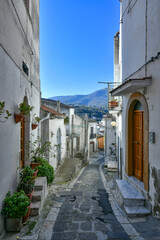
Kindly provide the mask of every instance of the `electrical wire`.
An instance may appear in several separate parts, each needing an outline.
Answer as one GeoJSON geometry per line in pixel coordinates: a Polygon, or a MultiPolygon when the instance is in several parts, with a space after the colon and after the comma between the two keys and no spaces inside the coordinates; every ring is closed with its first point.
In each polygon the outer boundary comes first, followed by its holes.
{"type": "Polygon", "coordinates": [[[135,0],[135,1],[131,7],[130,6],[133,0],[130,0],[127,6],[122,14],[121,18],[121,22],[123,22],[122,19],[127,10],[128,10],[128,14],[130,10],[134,7],[137,2],[137,0],[135,0]]]}

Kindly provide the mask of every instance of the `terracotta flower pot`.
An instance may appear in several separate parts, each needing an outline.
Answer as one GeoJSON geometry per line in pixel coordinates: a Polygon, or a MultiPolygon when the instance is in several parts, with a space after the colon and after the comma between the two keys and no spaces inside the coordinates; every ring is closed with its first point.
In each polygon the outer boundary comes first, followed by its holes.
{"type": "Polygon", "coordinates": [[[31,162],[30,165],[33,170],[36,166],[41,165],[43,164],[41,163],[31,162]]]}
{"type": "Polygon", "coordinates": [[[31,208],[32,202],[28,207],[28,211],[26,215],[24,217],[23,215],[22,222],[23,223],[25,223],[28,219],[31,212],[31,208]]]}
{"type": "Polygon", "coordinates": [[[24,117],[24,115],[20,114],[15,114],[15,122],[18,123],[22,121],[24,117]]]}
{"type": "Polygon", "coordinates": [[[34,174],[33,175],[35,179],[37,176],[38,170],[36,168],[34,171],[34,174]]]}
{"type": "Polygon", "coordinates": [[[32,123],[32,130],[36,129],[38,125],[39,124],[32,123]]]}
{"type": "Polygon", "coordinates": [[[110,101],[109,103],[109,107],[117,107],[118,106],[118,102],[116,101],[110,101]]]}
{"type": "Polygon", "coordinates": [[[30,200],[31,202],[32,198],[34,192],[34,188],[30,194],[25,194],[30,200]]]}

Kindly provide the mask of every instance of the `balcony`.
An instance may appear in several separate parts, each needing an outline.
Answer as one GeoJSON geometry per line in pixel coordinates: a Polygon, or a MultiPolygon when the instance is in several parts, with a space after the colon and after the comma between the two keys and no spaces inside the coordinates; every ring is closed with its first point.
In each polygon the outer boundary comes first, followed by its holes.
{"type": "Polygon", "coordinates": [[[122,83],[119,82],[115,82],[111,83],[108,83],[108,109],[109,113],[113,114],[118,112],[121,111],[122,107],[122,98],[121,96],[117,96],[113,97],[111,94],[111,90],[112,91],[116,88],[122,83]]]}
{"type": "Polygon", "coordinates": [[[90,134],[90,139],[92,139],[96,138],[96,134],[90,134]]]}

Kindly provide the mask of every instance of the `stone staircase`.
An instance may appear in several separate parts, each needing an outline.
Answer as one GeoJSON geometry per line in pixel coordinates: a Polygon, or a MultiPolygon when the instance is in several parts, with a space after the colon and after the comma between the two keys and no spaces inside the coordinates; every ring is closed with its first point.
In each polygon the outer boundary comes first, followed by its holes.
{"type": "Polygon", "coordinates": [[[48,194],[47,181],[46,177],[38,177],[35,182],[34,192],[33,194],[32,201],[31,212],[30,216],[39,216],[42,209],[45,198],[47,195],[48,194]]]}
{"type": "Polygon", "coordinates": [[[146,208],[146,200],[144,196],[139,192],[130,184],[129,184],[127,180],[116,180],[116,199],[118,203],[124,210],[129,217],[139,217],[148,215],[152,212],[150,210],[146,208]]]}

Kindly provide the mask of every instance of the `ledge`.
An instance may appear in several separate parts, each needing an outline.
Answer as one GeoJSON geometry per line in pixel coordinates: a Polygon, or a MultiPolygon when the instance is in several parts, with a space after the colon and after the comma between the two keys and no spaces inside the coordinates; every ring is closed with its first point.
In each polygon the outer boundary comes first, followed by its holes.
{"type": "Polygon", "coordinates": [[[139,78],[134,79],[130,79],[124,82],[116,88],[110,92],[112,96],[122,96],[129,93],[135,92],[135,91],[151,85],[151,81],[152,77],[150,75],[149,77],[139,78]]]}

